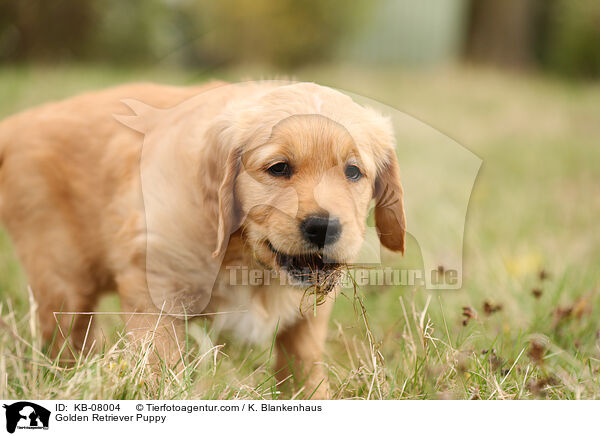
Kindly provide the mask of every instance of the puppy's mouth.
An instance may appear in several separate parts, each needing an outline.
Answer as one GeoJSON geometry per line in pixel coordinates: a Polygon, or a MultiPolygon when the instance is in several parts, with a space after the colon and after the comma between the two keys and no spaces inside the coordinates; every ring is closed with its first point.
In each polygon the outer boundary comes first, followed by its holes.
{"type": "Polygon", "coordinates": [[[313,252],[294,255],[285,253],[275,249],[269,241],[266,242],[271,252],[274,254],[277,265],[295,279],[303,283],[309,283],[313,284],[319,282],[323,276],[338,270],[341,264],[335,260],[325,257],[323,253],[319,252],[313,252]]]}

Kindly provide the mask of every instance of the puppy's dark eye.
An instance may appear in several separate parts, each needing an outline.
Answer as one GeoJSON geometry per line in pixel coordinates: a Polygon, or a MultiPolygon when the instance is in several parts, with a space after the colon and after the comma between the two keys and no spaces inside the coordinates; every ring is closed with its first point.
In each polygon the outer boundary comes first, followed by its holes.
{"type": "Polygon", "coordinates": [[[267,171],[273,176],[276,177],[290,177],[291,175],[291,169],[288,163],[286,162],[279,162],[269,167],[267,171]]]}
{"type": "Polygon", "coordinates": [[[345,170],[345,175],[349,180],[354,181],[355,181],[359,180],[362,176],[362,174],[358,166],[354,165],[348,165],[345,170]]]}

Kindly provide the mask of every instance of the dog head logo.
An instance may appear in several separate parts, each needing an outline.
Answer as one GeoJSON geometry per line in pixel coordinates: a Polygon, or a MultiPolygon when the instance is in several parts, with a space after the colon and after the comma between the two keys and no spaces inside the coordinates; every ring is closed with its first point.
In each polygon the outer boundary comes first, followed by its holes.
{"type": "Polygon", "coordinates": [[[4,405],[6,416],[6,428],[8,433],[14,433],[16,429],[48,429],[51,412],[48,410],[34,403],[24,401],[11,404],[12,405],[4,405]]]}

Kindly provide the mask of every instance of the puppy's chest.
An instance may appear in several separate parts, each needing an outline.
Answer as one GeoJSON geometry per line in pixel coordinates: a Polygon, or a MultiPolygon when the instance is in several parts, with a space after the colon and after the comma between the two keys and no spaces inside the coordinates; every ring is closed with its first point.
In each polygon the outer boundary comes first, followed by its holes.
{"type": "Polygon", "coordinates": [[[288,287],[276,285],[263,286],[233,285],[225,281],[219,281],[215,287],[209,311],[217,313],[214,317],[214,325],[217,330],[226,330],[232,332],[238,339],[253,343],[265,343],[271,340],[276,331],[281,331],[296,323],[301,316],[300,307],[302,296],[302,291],[288,287]]]}

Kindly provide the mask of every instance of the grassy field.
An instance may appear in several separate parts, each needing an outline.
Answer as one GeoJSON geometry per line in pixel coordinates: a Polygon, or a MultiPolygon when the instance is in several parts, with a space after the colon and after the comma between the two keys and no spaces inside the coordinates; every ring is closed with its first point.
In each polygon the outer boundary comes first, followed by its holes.
{"type": "MultiPolygon", "coordinates": [[[[361,288],[369,329],[350,292],[338,299],[331,322],[325,364],[333,398],[406,399],[600,399],[600,86],[596,84],[565,83],[542,77],[463,68],[424,72],[349,69],[339,66],[298,71],[295,77],[349,90],[382,102],[422,120],[476,153],[483,162],[470,202],[465,229],[464,288],[456,291],[431,291],[411,287],[361,288]]],[[[206,345],[201,322],[189,326],[190,348],[185,375],[176,378],[167,372],[162,380],[155,382],[149,377],[141,355],[124,344],[122,323],[116,315],[97,317],[104,341],[98,352],[82,358],[73,368],[60,368],[43,355],[35,319],[35,303],[29,300],[26,283],[6,235],[0,232],[0,398],[229,399],[305,398],[310,392],[280,395],[270,369],[273,359],[270,346],[246,348],[228,337],[217,346],[206,345]]],[[[261,76],[249,70],[203,73],[152,70],[122,70],[74,66],[57,68],[0,68],[0,117],[44,101],[71,95],[79,91],[133,80],[148,80],[184,84],[199,82],[210,76],[232,80],[261,76]]],[[[410,240],[403,264],[420,264],[416,241],[410,240]]],[[[118,311],[118,299],[110,296],[103,300],[101,310],[118,311]]],[[[444,220],[444,211],[431,204],[431,213],[444,220]]]]}

